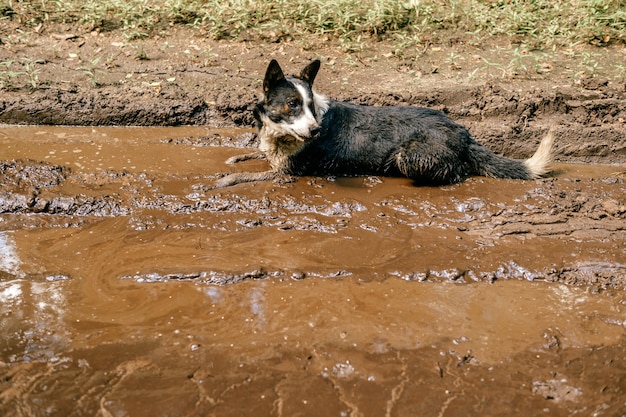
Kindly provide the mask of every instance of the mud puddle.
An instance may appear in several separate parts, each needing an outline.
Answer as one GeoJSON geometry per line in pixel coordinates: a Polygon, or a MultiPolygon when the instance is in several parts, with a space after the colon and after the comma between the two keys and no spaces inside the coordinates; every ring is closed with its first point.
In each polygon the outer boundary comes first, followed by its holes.
{"type": "Polygon", "coordinates": [[[127,416],[283,415],[392,416],[424,415],[589,414],[612,416],[626,413],[626,312],[626,190],[624,165],[555,165],[555,177],[534,181],[508,181],[474,178],[456,186],[418,188],[401,178],[303,178],[291,184],[257,183],[213,191],[212,183],[226,171],[266,169],[262,161],[229,166],[222,161],[255,145],[251,131],[198,128],[85,128],[4,126],[0,128],[0,324],[0,414],[9,416],[78,415],[127,416]]]}

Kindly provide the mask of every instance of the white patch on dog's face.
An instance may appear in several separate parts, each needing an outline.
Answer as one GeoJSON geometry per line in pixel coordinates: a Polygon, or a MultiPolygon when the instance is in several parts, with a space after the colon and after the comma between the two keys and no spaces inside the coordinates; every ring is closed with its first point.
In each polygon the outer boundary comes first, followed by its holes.
{"type": "Polygon", "coordinates": [[[285,121],[280,123],[281,127],[287,131],[290,131],[298,139],[305,140],[311,137],[313,131],[319,128],[319,124],[311,110],[311,106],[313,101],[308,91],[304,86],[294,83],[294,86],[302,98],[302,103],[300,113],[295,119],[289,122],[285,121]]]}

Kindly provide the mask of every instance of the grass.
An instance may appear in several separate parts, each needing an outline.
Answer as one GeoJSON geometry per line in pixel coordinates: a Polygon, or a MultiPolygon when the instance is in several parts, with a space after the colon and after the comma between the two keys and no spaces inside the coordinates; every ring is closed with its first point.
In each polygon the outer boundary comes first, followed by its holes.
{"type": "Polygon", "coordinates": [[[479,42],[493,36],[509,37],[513,42],[540,49],[555,45],[570,46],[580,43],[594,43],[600,45],[611,43],[626,43],[626,7],[622,0],[349,0],[185,0],[0,0],[0,19],[11,19],[26,29],[35,29],[47,24],[62,24],[79,25],[85,30],[109,31],[120,30],[130,39],[144,38],[166,30],[173,25],[184,25],[196,27],[213,38],[246,39],[276,41],[286,38],[297,38],[307,34],[330,35],[351,46],[352,39],[362,43],[363,37],[410,39],[417,43],[424,41],[436,42],[438,34],[452,32],[469,33],[479,42]]]}
{"type": "Polygon", "coordinates": [[[35,66],[42,62],[28,58],[22,58],[18,63],[13,60],[8,60],[0,62],[0,90],[9,90],[18,89],[24,80],[25,80],[27,86],[32,90],[38,89],[39,83],[39,69],[35,66]],[[19,66],[19,71],[14,68],[19,66]]]}
{"type": "Polygon", "coordinates": [[[97,87],[101,85],[98,76],[101,75],[106,75],[107,71],[99,67],[101,57],[97,57],[93,59],[88,61],[81,60],[82,63],[83,64],[76,68],[77,71],[81,71],[87,78],[90,82],[93,87],[97,87]]]}

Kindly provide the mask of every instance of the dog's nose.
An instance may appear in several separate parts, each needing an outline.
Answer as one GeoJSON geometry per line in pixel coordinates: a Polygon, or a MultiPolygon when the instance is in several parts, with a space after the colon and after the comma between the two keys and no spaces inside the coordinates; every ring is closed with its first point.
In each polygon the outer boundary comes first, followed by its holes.
{"type": "Polygon", "coordinates": [[[310,136],[312,137],[316,137],[320,133],[320,129],[319,127],[315,127],[310,129],[310,136]]]}

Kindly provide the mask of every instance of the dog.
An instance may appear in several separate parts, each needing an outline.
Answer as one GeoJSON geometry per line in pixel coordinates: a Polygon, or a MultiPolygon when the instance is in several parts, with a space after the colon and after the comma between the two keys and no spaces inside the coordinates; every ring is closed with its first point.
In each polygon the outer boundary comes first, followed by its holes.
{"type": "Polygon", "coordinates": [[[552,130],[542,139],[534,155],[525,161],[516,160],[497,155],[474,140],[466,128],[456,123],[440,111],[415,106],[364,106],[333,100],[314,91],[313,84],[321,65],[319,60],[312,61],[296,76],[285,76],[276,59],[269,63],[263,82],[263,94],[253,111],[260,141],[259,152],[229,158],[226,162],[231,164],[252,159],[266,159],[272,167],[270,171],[233,173],[217,180],[216,188],[256,181],[283,180],[300,176],[355,176],[364,175],[409,177],[417,185],[441,185],[458,183],[472,176],[527,180],[539,178],[548,172],[554,138],[552,130]]]}

